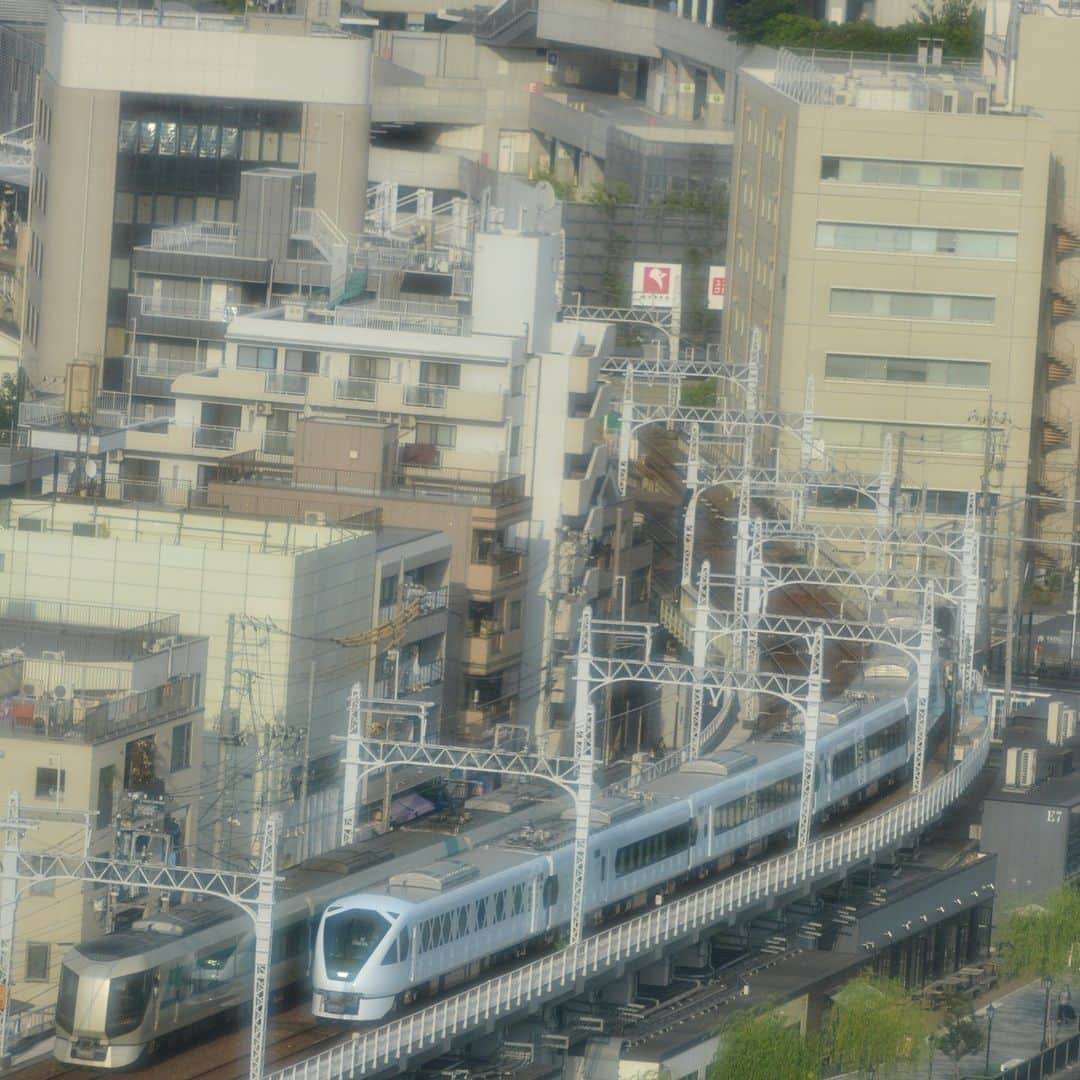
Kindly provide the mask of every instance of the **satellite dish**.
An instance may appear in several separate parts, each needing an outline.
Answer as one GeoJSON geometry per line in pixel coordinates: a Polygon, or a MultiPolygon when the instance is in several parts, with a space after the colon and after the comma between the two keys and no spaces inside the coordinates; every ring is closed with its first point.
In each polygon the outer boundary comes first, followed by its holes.
{"type": "Polygon", "coordinates": [[[58,684],[54,689],[54,696],[58,699],[62,699],[66,697],[68,693],[68,688],[63,684],[58,684]]]}
{"type": "Polygon", "coordinates": [[[77,463],[74,459],[70,459],[66,462],[65,471],[69,476],[74,474],[77,468],[77,463]]]}
{"type": "Polygon", "coordinates": [[[96,461],[92,460],[87,460],[85,467],[85,473],[86,477],[91,479],[97,476],[98,469],[98,465],[96,461]]]}

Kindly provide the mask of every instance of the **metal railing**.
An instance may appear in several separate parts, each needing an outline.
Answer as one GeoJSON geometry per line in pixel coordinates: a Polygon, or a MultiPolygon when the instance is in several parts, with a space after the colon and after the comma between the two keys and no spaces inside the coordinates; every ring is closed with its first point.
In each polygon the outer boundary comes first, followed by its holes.
{"type": "Polygon", "coordinates": [[[307,395],[309,374],[290,371],[265,371],[264,388],[265,392],[270,393],[303,397],[307,395]]]}
{"type": "Polygon", "coordinates": [[[171,28],[210,31],[236,32],[245,30],[247,24],[244,16],[209,15],[196,12],[190,13],[168,13],[158,10],[148,10],[95,7],[65,4],[58,8],[64,21],[73,22],[135,26],[150,28],[171,28]]]}
{"type": "Polygon", "coordinates": [[[297,207],[294,211],[292,225],[292,235],[309,239],[328,261],[332,258],[335,247],[348,247],[348,237],[322,209],[297,207]]]}
{"type": "Polygon", "coordinates": [[[135,374],[140,377],[163,378],[171,379],[182,375],[195,373],[207,370],[207,365],[204,360],[188,360],[166,357],[154,357],[142,355],[127,358],[135,363],[135,374]]]}
{"type": "Polygon", "coordinates": [[[403,400],[406,405],[439,409],[445,409],[447,405],[447,387],[438,385],[420,384],[407,384],[404,388],[403,400]]]}
{"type": "Polygon", "coordinates": [[[292,457],[295,452],[295,436],[292,432],[268,430],[263,434],[262,449],[264,453],[281,456],[292,457]]]}
{"type": "Polygon", "coordinates": [[[152,229],[150,246],[152,250],[209,254],[233,255],[236,249],[237,239],[237,227],[233,222],[204,221],[197,223],[184,225],[163,229],[152,229]]]}
{"type": "Polygon", "coordinates": [[[227,322],[233,318],[260,310],[257,305],[247,305],[225,302],[214,302],[203,299],[191,299],[175,297],[138,296],[140,315],[154,317],[181,318],[214,322],[227,322]]]}
{"type": "MultiPolygon", "coordinates": [[[[407,603],[416,598],[420,601],[420,610],[422,614],[429,614],[446,608],[449,600],[449,586],[443,586],[436,589],[428,590],[416,596],[408,598],[407,603]]],[[[402,606],[400,601],[395,601],[388,604],[380,605],[378,618],[380,623],[388,622],[402,606]]]]}
{"type": "Polygon", "coordinates": [[[140,645],[144,639],[179,634],[179,614],[158,615],[148,610],[30,598],[0,597],[0,622],[55,626],[129,632],[133,644],[140,645]]]}
{"type": "Polygon", "coordinates": [[[1001,1080],[1042,1080],[1080,1061],[1080,1034],[1074,1034],[1068,1038],[1040,1052],[1020,1064],[1007,1069],[1002,1067],[1000,1074],[1001,1080]]]}
{"type": "Polygon", "coordinates": [[[395,332],[413,332],[431,335],[460,336],[467,334],[471,322],[466,316],[426,313],[392,309],[381,303],[336,308],[335,313],[335,325],[395,332]]]}
{"type": "Polygon", "coordinates": [[[351,378],[336,378],[333,383],[333,395],[336,400],[363,401],[374,402],[377,396],[377,383],[375,379],[349,377],[351,378]]]}
{"type": "Polygon", "coordinates": [[[208,425],[200,425],[192,428],[192,445],[198,448],[221,449],[234,449],[238,429],[208,425]]]}
{"type": "Polygon", "coordinates": [[[399,1019],[355,1035],[352,1039],[290,1066],[269,1073],[266,1080],[335,1080],[339,1077],[370,1075],[406,1061],[413,1053],[477,1029],[494,1018],[535,1007],[549,997],[572,992],[580,981],[685,937],[748,908],[771,895],[790,891],[818,876],[851,867],[906,838],[935,821],[949,805],[963,793],[984,765],[989,747],[989,727],[984,723],[979,735],[959,765],[918,794],[859,825],[839,831],[801,848],[762,862],[692,894],[589,937],[576,946],[567,947],[399,1019]]]}
{"type": "Polygon", "coordinates": [[[398,674],[398,691],[396,696],[393,691],[393,676],[389,675],[376,680],[375,690],[376,696],[386,699],[416,693],[442,682],[444,674],[444,661],[440,659],[421,664],[414,668],[402,667],[398,674]]]}

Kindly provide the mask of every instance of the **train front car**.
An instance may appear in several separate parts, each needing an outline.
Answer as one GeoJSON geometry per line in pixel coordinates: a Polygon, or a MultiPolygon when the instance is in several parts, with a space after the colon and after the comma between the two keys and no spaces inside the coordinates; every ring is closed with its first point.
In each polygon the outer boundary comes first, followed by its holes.
{"type": "Polygon", "coordinates": [[[107,1068],[122,1068],[137,1063],[154,1039],[152,1001],[155,971],[147,968],[142,953],[144,942],[134,934],[117,934],[75,948],[63,959],[55,1017],[54,1056],[61,1062],[107,1068]],[[103,955],[99,949],[108,942],[109,955],[103,955]]]}
{"type": "Polygon", "coordinates": [[[375,894],[360,894],[329,904],[318,928],[312,965],[312,1013],[321,1018],[372,1021],[382,1018],[393,1009],[398,994],[408,987],[407,966],[409,939],[407,930],[401,931],[404,910],[411,904],[375,894]]]}

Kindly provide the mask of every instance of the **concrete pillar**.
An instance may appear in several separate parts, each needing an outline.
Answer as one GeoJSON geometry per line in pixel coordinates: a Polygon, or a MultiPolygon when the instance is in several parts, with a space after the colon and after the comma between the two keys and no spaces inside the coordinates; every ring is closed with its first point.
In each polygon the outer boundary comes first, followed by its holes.
{"type": "Polygon", "coordinates": [[[606,985],[600,990],[597,999],[602,1002],[620,1005],[631,1004],[637,992],[637,976],[632,974],[625,974],[613,982],[606,985]]]}
{"type": "Polygon", "coordinates": [[[669,956],[657,962],[646,966],[638,970],[638,986],[652,986],[665,987],[670,984],[673,970],[673,962],[669,956]]]}
{"type": "Polygon", "coordinates": [[[675,115],[680,120],[689,122],[693,120],[694,92],[694,76],[692,70],[686,65],[682,63],[677,63],[675,76],[676,82],[676,99],[675,115]]]}

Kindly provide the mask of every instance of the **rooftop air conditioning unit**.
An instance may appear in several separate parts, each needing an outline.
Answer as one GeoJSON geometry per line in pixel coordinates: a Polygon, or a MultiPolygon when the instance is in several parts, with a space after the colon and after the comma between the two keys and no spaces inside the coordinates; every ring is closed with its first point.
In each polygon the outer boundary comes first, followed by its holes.
{"type": "Polygon", "coordinates": [[[304,521],[305,525],[322,526],[326,525],[326,516],[324,512],[316,511],[307,511],[304,515],[304,521]]]}
{"type": "Polygon", "coordinates": [[[1060,746],[1065,741],[1064,728],[1064,703],[1060,701],[1051,701],[1048,707],[1047,728],[1046,737],[1049,744],[1060,746]]]}
{"type": "Polygon", "coordinates": [[[43,650],[41,654],[41,660],[49,662],[65,662],[65,651],[43,650]]]}
{"type": "Polygon", "coordinates": [[[1029,788],[1034,786],[1035,782],[1037,766],[1037,754],[1034,749],[1015,747],[1008,749],[1006,756],[1005,786],[1015,788],[1029,788]]]}
{"type": "Polygon", "coordinates": [[[153,641],[150,647],[150,652],[160,652],[173,647],[179,644],[179,638],[175,635],[164,636],[153,641]]]}

